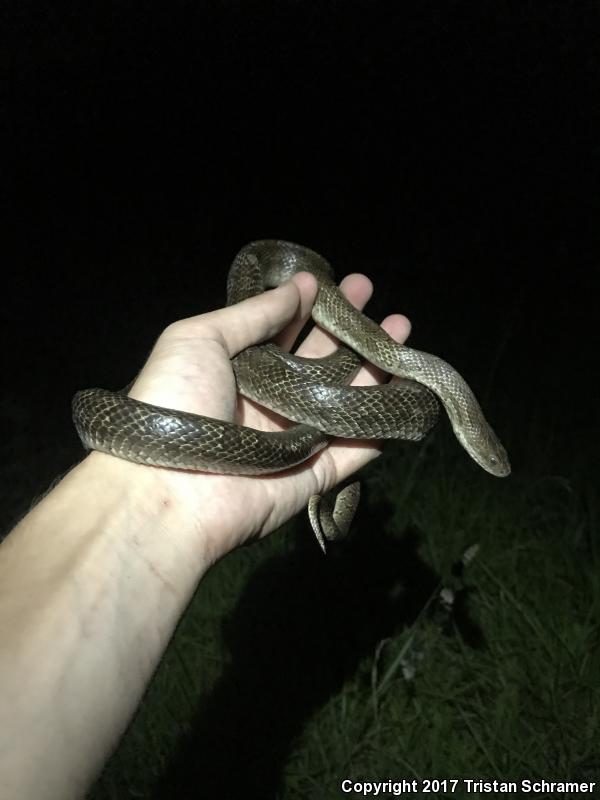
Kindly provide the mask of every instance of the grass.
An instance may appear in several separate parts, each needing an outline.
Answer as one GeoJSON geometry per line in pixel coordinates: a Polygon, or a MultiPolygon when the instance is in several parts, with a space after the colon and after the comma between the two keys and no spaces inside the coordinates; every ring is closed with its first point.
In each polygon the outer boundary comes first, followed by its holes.
{"type": "MultiPolygon", "coordinates": [[[[389,446],[381,459],[363,473],[365,496],[351,537],[323,558],[303,518],[296,521],[281,533],[225,559],[205,578],[175,635],[136,718],[91,794],[89,799],[186,797],[315,798],[359,797],[340,792],[341,779],[366,780],[444,778],[600,780],[600,569],[597,534],[598,507],[585,450],[556,447],[561,433],[549,436],[534,424],[514,434],[508,446],[517,468],[510,480],[496,481],[474,469],[446,430],[436,431],[425,446],[389,446]]],[[[431,796],[468,796],[460,789],[431,796]]]]}

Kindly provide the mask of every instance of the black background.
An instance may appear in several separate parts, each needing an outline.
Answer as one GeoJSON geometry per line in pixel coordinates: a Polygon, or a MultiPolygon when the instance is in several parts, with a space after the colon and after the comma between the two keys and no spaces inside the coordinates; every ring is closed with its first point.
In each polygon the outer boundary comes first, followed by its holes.
{"type": "MultiPolygon", "coordinates": [[[[226,270],[238,248],[254,238],[279,237],[304,243],[329,257],[339,275],[364,270],[375,282],[375,296],[367,311],[377,319],[399,310],[413,320],[412,345],[441,355],[457,367],[494,411],[496,426],[513,444],[532,421],[570,427],[571,441],[588,440],[595,411],[598,145],[600,8],[592,3],[279,3],[55,4],[48,8],[21,1],[2,6],[7,81],[3,93],[8,144],[4,149],[4,286],[0,301],[5,330],[3,349],[6,468],[20,505],[81,454],[70,420],[70,396],[89,384],[118,389],[132,379],[161,329],[172,320],[223,305],[226,270]]],[[[527,467],[517,448],[515,470],[527,467]]]]}
{"type": "MultiPolygon", "coordinates": [[[[119,389],[133,378],[162,328],[173,320],[223,305],[227,267],[238,249],[250,240],[275,236],[308,245],[330,259],[339,275],[362,270],[373,279],[376,293],[367,311],[376,319],[400,310],[414,323],[410,344],[446,358],[468,378],[511,454],[514,481],[549,473],[570,476],[578,453],[594,449],[598,434],[598,266],[599,66],[600,6],[573,2],[280,2],[54,3],[50,6],[21,1],[2,5],[5,70],[2,117],[8,140],[2,151],[3,280],[0,301],[2,318],[3,526],[6,530],[48,483],[83,454],[70,420],[70,398],[77,389],[93,386],[119,389]]],[[[348,559],[342,571],[354,587],[364,561],[348,559]]],[[[260,650],[251,625],[242,624],[253,658],[260,650]]],[[[203,710],[208,742],[213,737],[211,706],[203,710]]],[[[307,590],[293,594],[301,599],[299,618],[305,618],[307,590]]],[[[247,649],[237,648],[245,666],[247,649]]]]}

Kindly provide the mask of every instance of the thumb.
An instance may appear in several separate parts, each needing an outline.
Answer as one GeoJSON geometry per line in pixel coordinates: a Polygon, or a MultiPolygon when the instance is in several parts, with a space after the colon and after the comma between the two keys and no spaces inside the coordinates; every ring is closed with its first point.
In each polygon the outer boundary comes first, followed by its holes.
{"type": "Polygon", "coordinates": [[[203,326],[211,326],[218,332],[231,358],[246,347],[273,337],[285,326],[298,318],[306,318],[309,314],[316,297],[318,287],[316,279],[311,273],[302,272],[297,274],[277,288],[244,300],[234,305],[202,315],[203,326]]]}

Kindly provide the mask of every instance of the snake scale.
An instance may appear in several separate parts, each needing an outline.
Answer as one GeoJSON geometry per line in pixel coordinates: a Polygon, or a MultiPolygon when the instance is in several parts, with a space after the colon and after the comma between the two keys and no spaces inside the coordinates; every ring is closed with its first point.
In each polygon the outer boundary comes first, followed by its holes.
{"type": "MultiPolygon", "coordinates": [[[[130,398],[124,393],[88,388],[73,397],[73,421],[84,446],[139,463],[181,469],[245,475],[261,475],[280,471],[305,461],[325,446],[331,437],[421,440],[435,424],[441,400],[456,436],[473,460],[489,473],[502,477],[511,473],[507,454],[485,417],[471,389],[454,368],[436,356],[398,344],[373,321],[353,307],[337,287],[328,261],[307,247],[279,240],[260,240],[244,246],[234,259],[226,282],[228,306],[280,284],[299,271],[309,271],[317,277],[319,289],[311,314],[315,322],[343,342],[333,355],[319,359],[303,359],[284,352],[271,343],[245,349],[231,361],[241,394],[298,423],[283,432],[266,432],[186,412],[154,406],[130,398]],[[359,356],[398,378],[380,386],[359,387],[347,386],[362,362],[359,356]]],[[[308,502],[311,523],[323,550],[326,541],[345,536],[360,496],[357,483],[340,492],[333,510],[317,495],[308,502]]]]}

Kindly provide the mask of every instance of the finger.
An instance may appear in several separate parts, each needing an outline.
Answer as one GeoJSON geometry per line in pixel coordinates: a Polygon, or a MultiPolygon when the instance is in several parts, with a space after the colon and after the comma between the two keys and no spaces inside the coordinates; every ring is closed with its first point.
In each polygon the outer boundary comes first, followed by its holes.
{"type": "MultiPolygon", "coordinates": [[[[409,320],[406,316],[399,314],[387,316],[381,324],[381,328],[387,332],[394,340],[400,343],[404,343],[410,334],[411,324],[409,320]]],[[[353,385],[372,385],[380,383],[388,379],[388,373],[367,362],[361,368],[351,383],[353,385]]]]}
{"type": "MultiPolygon", "coordinates": [[[[317,457],[314,467],[320,485],[325,487],[325,492],[340,481],[344,480],[380,454],[384,442],[372,440],[357,440],[337,439],[332,442],[330,446],[317,457]]],[[[404,315],[394,314],[384,320],[381,327],[397,342],[404,343],[410,332],[410,321],[404,315]]],[[[371,365],[362,368],[353,383],[367,385],[379,382],[386,375],[371,365]]]]}
{"type": "MultiPolygon", "coordinates": [[[[313,304],[312,301],[310,304],[306,303],[302,304],[297,313],[281,332],[274,337],[274,342],[282,349],[289,352],[306,324],[310,318],[313,304]]],[[[298,273],[295,277],[298,281],[303,282],[307,280],[303,276],[308,274],[310,280],[314,281],[316,280],[312,273],[298,273]]]]}
{"type": "Polygon", "coordinates": [[[319,485],[324,487],[323,492],[329,491],[361,469],[381,454],[385,442],[376,440],[338,440],[333,441],[318,457],[313,468],[319,485]]]}
{"type": "MultiPolygon", "coordinates": [[[[316,326],[297,349],[297,355],[309,358],[321,357],[327,355],[336,349],[338,341],[333,335],[316,326]]],[[[362,310],[372,295],[373,285],[368,277],[358,273],[354,273],[345,277],[340,285],[341,291],[356,308],[362,310]]]]}
{"type": "Polygon", "coordinates": [[[198,322],[204,333],[212,330],[214,335],[224,343],[231,358],[246,347],[271,338],[281,331],[283,327],[290,323],[307,317],[313,304],[317,289],[316,279],[310,273],[299,273],[279,287],[236,304],[198,317],[198,322]]]}
{"type": "MultiPolygon", "coordinates": [[[[293,501],[298,512],[303,504],[303,498],[325,493],[360,469],[380,454],[384,442],[373,440],[362,440],[336,439],[316,456],[311,469],[305,469],[302,464],[288,473],[277,476],[269,476],[273,479],[263,484],[274,492],[273,508],[280,508],[278,501],[285,492],[284,485],[289,482],[293,489],[293,501]]],[[[397,342],[404,342],[410,331],[410,322],[404,315],[396,314],[386,318],[381,325],[397,342]]],[[[375,380],[366,367],[360,376],[366,384],[375,380]]],[[[276,528],[284,519],[277,517],[272,524],[276,528]]]]}

